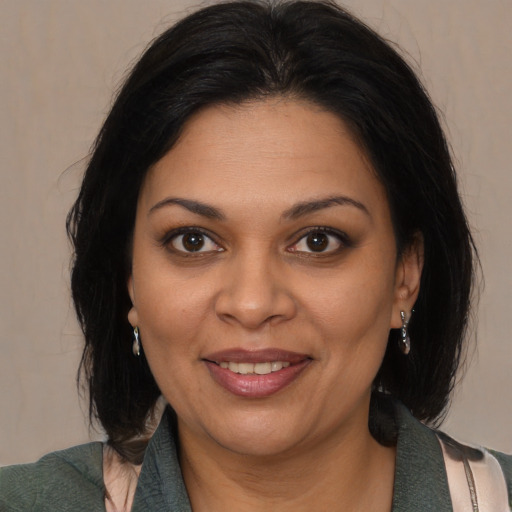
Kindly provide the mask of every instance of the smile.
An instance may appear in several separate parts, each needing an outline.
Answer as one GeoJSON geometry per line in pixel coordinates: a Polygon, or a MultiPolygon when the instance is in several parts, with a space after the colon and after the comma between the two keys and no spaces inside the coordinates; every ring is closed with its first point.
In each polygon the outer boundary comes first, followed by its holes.
{"type": "Polygon", "coordinates": [[[266,375],[281,370],[290,366],[290,362],[286,361],[278,361],[254,363],[242,362],[224,361],[218,364],[222,369],[228,369],[232,372],[243,375],[253,374],[258,375],[266,375]]]}
{"type": "Polygon", "coordinates": [[[231,394],[246,398],[266,398],[279,392],[299,379],[305,370],[313,360],[308,355],[276,349],[268,349],[253,351],[234,349],[208,355],[203,360],[214,382],[231,394]]]}

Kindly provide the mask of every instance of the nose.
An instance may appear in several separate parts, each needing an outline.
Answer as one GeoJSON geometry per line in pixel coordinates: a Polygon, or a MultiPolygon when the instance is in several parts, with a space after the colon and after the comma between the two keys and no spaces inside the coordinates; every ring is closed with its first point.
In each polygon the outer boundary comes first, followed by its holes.
{"type": "Polygon", "coordinates": [[[297,306],[292,294],[290,284],[287,280],[286,274],[270,256],[253,253],[249,253],[234,259],[226,266],[221,285],[221,289],[217,296],[215,306],[217,316],[222,320],[229,323],[239,325],[247,329],[256,330],[266,325],[274,326],[295,316],[297,306]]]}

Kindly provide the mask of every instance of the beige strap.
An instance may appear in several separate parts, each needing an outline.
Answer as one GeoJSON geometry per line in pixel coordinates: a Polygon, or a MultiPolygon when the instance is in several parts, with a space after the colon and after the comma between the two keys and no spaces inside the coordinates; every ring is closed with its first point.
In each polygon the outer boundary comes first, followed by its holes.
{"type": "Polygon", "coordinates": [[[495,457],[486,450],[481,448],[474,448],[463,445],[443,434],[438,434],[438,438],[442,448],[452,503],[454,512],[510,512],[507,487],[502,469],[495,457]]]}
{"type": "Polygon", "coordinates": [[[141,466],[134,465],[122,460],[118,453],[106,444],[104,444],[103,453],[103,477],[106,490],[105,495],[105,506],[106,512],[129,512],[132,506],[141,466]]]}

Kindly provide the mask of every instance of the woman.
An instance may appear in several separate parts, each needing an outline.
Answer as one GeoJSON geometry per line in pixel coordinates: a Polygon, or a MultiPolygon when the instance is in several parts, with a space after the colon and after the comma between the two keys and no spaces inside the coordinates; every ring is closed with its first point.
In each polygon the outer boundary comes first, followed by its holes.
{"type": "Polygon", "coordinates": [[[446,142],[432,105],[415,75],[388,44],[349,14],[330,3],[296,2],[273,5],[251,2],[235,2],[209,7],[189,16],[158,38],[136,64],[101,130],[68,224],[75,251],[72,279],[73,296],[86,341],[82,363],[90,387],[91,409],[108,434],[108,445],[91,444],[47,456],[34,465],[9,468],[2,473],[0,502],[6,510],[224,510],[450,510],[465,500],[472,511],[485,504],[504,511],[512,493],[512,458],[460,446],[420,423],[437,424],[445,413],[463,349],[475,257],[446,142]],[[160,394],[170,405],[146,448],[160,394]],[[491,496],[486,495],[478,473],[493,474],[491,496]],[[462,492],[451,476],[464,473],[462,492]]]}

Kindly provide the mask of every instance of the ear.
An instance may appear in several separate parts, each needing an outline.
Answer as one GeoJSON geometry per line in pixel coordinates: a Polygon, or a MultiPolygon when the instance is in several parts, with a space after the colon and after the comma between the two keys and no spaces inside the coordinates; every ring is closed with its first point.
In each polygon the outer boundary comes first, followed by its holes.
{"type": "Polygon", "coordinates": [[[135,304],[135,295],[133,277],[130,273],[127,283],[128,292],[132,303],[132,306],[128,313],[128,320],[132,327],[135,327],[139,325],[138,315],[135,304]]]}
{"type": "Polygon", "coordinates": [[[401,320],[400,311],[404,311],[409,318],[419,293],[421,277],[424,261],[424,244],[423,235],[418,231],[413,237],[411,244],[404,250],[397,264],[395,279],[395,286],[394,299],[391,322],[390,328],[400,328],[402,324],[401,320]]]}

